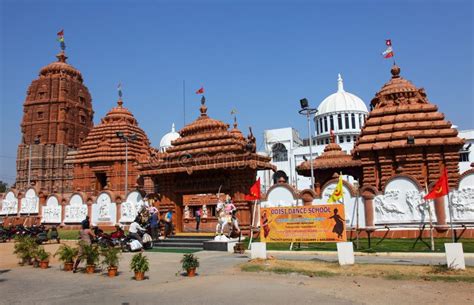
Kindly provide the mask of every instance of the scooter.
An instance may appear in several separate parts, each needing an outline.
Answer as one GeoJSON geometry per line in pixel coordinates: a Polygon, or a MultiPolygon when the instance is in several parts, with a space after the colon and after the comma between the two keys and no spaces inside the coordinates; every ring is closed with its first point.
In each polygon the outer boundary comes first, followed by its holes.
{"type": "Polygon", "coordinates": [[[153,243],[152,238],[149,234],[144,231],[139,231],[138,233],[142,239],[143,243],[143,245],[137,240],[132,236],[128,235],[122,238],[121,241],[121,247],[123,252],[132,252],[139,251],[142,249],[148,250],[153,248],[153,243]]]}

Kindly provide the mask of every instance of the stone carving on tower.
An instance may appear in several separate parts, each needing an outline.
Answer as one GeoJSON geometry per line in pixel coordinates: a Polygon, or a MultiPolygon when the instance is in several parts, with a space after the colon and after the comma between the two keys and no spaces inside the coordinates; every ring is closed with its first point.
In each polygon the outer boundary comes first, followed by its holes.
{"type": "Polygon", "coordinates": [[[72,192],[72,166],[64,164],[67,154],[78,149],[93,125],[93,113],[91,96],[87,88],[83,83],[83,78],[81,72],[66,62],[68,58],[63,50],[56,56],[58,60],[42,68],[37,79],[33,80],[27,91],[27,95],[24,104],[24,112],[21,125],[22,141],[18,146],[17,157],[17,169],[16,188],[21,189],[27,189],[33,182],[38,189],[43,189],[49,192],[55,190],[61,193],[72,192]]]}

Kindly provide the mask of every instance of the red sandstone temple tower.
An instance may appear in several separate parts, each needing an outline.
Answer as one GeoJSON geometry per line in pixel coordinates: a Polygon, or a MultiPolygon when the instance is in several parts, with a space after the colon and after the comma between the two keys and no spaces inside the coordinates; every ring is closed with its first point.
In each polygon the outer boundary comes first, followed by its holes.
{"type": "MultiPolygon", "coordinates": [[[[400,76],[400,68],[395,65],[391,69],[392,79],[384,85],[371,102],[372,109],[366,121],[353,151],[355,158],[360,159],[362,170],[361,192],[365,202],[366,210],[371,211],[373,199],[376,194],[383,191],[390,178],[396,175],[406,175],[416,180],[421,188],[434,183],[440,176],[443,168],[447,169],[450,187],[455,188],[459,180],[459,151],[465,141],[458,137],[458,132],[446,118],[443,113],[438,112],[438,107],[428,101],[424,88],[416,88],[412,83],[400,76]]],[[[444,198],[438,198],[435,206],[439,225],[445,224],[444,205],[444,198]]],[[[366,214],[366,221],[371,225],[372,217],[366,214]]]]}
{"type": "Polygon", "coordinates": [[[98,195],[99,191],[106,190],[113,191],[116,196],[114,199],[121,196],[123,202],[125,198],[125,184],[126,150],[127,148],[128,170],[127,180],[128,191],[134,190],[137,182],[138,172],[135,163],[139,157],[147,158],[150,150],[148,138],[130,111],[122,106],[123,102],[120,98],[117,106],[109,111],[105,117],[101,119],[101,123],[93,127],[80,148],[74,155],[70,162],[74,165],[74,190],[80,190],[89,194],[98,195]],[[128,144],[116,134],[119,133],[128,139],[128,144]]]}
{"type": "Polygon", "coordinates": [[[57,55],[58,61],[50,64],[40,70],[39,77],[32,82],[28,89],[26,99],[24,103],[24,113],[21,125],[22,141],[18,148],[17,155],[17,169],[16,188],[21,189],[29,188],[28,181],[49,192],[56,191],[62,193],[72,192],[73,174],[71,165],[65,165],[64,162],[68,153],[80,147],[81,143],[86,137],[93,124],[93,115],[91,95],[84,84],[81,72],[66,62],[67,58],[63,51],[57,55]]]}

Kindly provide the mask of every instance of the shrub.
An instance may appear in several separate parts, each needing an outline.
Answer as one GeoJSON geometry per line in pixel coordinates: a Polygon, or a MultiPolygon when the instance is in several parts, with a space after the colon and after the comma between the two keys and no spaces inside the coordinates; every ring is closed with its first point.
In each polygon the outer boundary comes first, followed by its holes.
{"type": "Polygon", "coordinates": [[[181,261],[183,270],[187,270],[199,267],[199,262],[198,258],[191,253],[189,254],[184,254],[182,259],[181,261]]]}
{"type": "Polygon", "coordinates": [[[110,267],[117,267],[119,262],[120,248],[108,247],[106,248],[102,248],[101,252],[102,258],[103,256],[102,263],[104,265],[110,267]]]}
{"type": "Polygon", "coordinates": [[[57,255],[59,260],[65,263],[73,263],[78,254],[78,248],[74,248],[70,246],[63,244],[63,246],[62,244],[54,255],[56,257],[57,255]]]}
{"type": "Polygon", "coordinates": [[[149,270],[149,263],[148,258],[140,253],[133,255],[131,262],[130,263],[130,269],[135,272],[145,272],[149,270]]]}

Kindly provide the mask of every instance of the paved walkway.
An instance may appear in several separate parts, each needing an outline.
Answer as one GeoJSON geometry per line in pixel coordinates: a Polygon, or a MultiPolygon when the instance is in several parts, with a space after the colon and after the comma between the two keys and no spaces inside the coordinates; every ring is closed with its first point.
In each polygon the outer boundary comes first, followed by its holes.
{"type": "MultiPolygon", "coordinates": [[[[209,252],[203,251],[196,253],[201,264],[196,278],[188,278],[180,275],[180,260],[183,254],[169,253],[146,253],[150,260],[150,270],[145,281],[139,282],[132,279],[133,274],[128,267],[132,254],[128,253],[122,255],[118,277],[112,279],[101,273],[91,275],[61,271],[57,263],[47,270],[37,269],[30,267],[10,267],[0,268],[0,304],[10,305],[23,304],[65,304],[70,305],[81,304],[116,304],[121,305],[144,304],[198,304],[206,305],[217,304],[221,305],[234,304],[258,305],[265,304],[279,305],[296,304],[334,304],[338,305],[385,304],[472,304],[472,284],[416,281],[393,281],[380,278],[358,277],[311,277],[294,274],[279,275],[268,273],[251,273],[241,272],[238,265],[248,261],[248,256],[219,252],[209,252]]],[[[286,256],[295,259],[316,259],[319,255],[309,254],[274,254],[278,256],[286,256]]]]}

